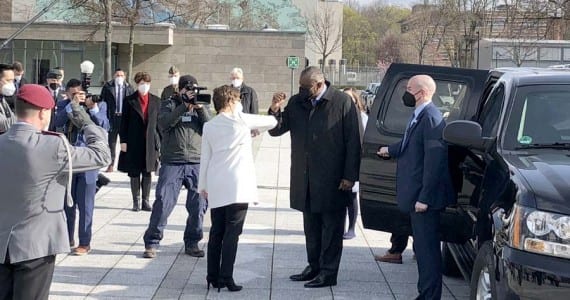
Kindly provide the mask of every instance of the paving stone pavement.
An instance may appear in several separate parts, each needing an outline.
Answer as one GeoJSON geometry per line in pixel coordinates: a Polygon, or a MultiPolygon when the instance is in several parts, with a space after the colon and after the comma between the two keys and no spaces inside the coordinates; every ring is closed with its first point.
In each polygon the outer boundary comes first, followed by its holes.
{"type": "MultiPolygon", "coordinates": [[[[187,214],[184,207],[186,191],[182,190],[178,204],[171,216],[157,257],[151,260],[142,258],[144,245],[142,237],[148,223],[150,212],[133,212],[128,177],[120,173],[106,174],[114,181],[97,195],[93,228],[92,253],[83,257],[58,255],[49,299],[291,299],[413,299],[416,295],[417,271],[411,248],[405,251],[403,265],[378,263],[373,260],[373,253],[384,253],[390,245],[389,234],[363,229],[359,220],[356,239],[345,241],[337,287],[306,290],[301,283],[289,281],[288,276],[301,271],[306,266],[302,214],[289,208],[289,188],[290,142],[289,137],[273,138],[266,134],[255,139],[256,166],[260,204],[249,208],[243,234],[240,238],[234,275],[236,282],[245,286],[241,292],[233,293],[225,290],[206,289],[206,259],[190,257],[184,254],[182,238],[187,214]]],[[[468,299],[469,291],[467,284],[461,279],[444,277],[443,299],[468,299]]],[[[205,248],[210,221],[208,211],[204,226],[204,238],[200,245],[205,248]]],[[[154,199],[154,187],[150,199],[154,199]]]]}

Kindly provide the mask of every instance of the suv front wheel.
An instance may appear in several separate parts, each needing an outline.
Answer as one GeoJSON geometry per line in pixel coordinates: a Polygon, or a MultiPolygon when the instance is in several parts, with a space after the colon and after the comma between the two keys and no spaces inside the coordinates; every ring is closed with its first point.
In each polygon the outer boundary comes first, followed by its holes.
{"type": "Polygon", "coordinates": [[[495,276],[494,255],[492,245],[492,241],[486,241],[479,250],[473,267],[470,286],[470,300],[488,300],[497,299],[496,284],[494,276],[495,276]]]}

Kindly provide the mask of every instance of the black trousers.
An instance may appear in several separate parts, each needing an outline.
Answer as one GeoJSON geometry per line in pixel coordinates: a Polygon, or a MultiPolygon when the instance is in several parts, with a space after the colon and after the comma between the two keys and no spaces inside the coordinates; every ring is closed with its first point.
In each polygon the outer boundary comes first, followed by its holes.
{"type": "Polygon", "coordinates": [[[420,295],[417,299],[427,300],[436,299],[441,299],[442,291],[442,268],[440,244],[439,238],[440,224],[440,211],[429,210],[422,213],[417,213],[413,212],[410,214],[414,241],[414,249],[416,249],[416,254],[419,278],[418,283],[418,291],[420,295]]]}
{"type": "Polygon", "coordinates": [[[233,278],[233,273],[236,256],[239,237],[241,235],[248,207],[248,203],[237,203],[217,208],[211,209],[211,221],[212,225],[210,229],[207,252],[207,275],[209,280],[215,282],[219,280],[225,281],[233,278]]]}
{"type": "Polygon", "coordinates": [[[309,265],[314,270],[319,270],[320,275],[328,276],[332,277],[336,280],[342,253],[344,228],[345,224],[345,210],[340,210],[331,212],[317,213],[303,212],[304,231],[306,240],[306,248],[309,265]]]}
{"type": "Polygon", "coordinates": [[[113,117],[112,124],[108,136],[108,141],[110,149],[112,161],[111,165],[113,165],[115,161],[116,155],[116,146],[122,117],[117,115],[113,114],[112,119],[113,117]]]}
{"type": "Polygon", "coordinates": [[[404,233],[399,233],[395,232],[390,236],[391,248],[387,251],[392,254],[397,253],[403,253],[407,246],[408,242],[408,234],[404,233]]]}
{"type": "Polygon", "coordinates": [[[27,300],[32,299],[37,300],[48,299],[50,286],[52,281],[55,263],[55,255],[53,255],[27,261],[11,264],[7,258],[5,264],[0,264],[0,300],[27,300]]]}

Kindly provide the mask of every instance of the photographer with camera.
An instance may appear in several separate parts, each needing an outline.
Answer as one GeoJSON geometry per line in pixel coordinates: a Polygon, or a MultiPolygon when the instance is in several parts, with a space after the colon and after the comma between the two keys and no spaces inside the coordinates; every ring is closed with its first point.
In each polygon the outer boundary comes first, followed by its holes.
{"type": "MultiPolygon", "coordinates": [[[[86,172],[73,174],[71,194],[75,204],[71,207],[65,207],[70,245],[73,249],[71,254],[80,256],[88,254],[91,249],[90,245],[92,234],[91,230],[93,217],[95,194],[97,189],[98,169],[86,172]],[[78,229],[79,245],[75,249],[74,235],[76,214],[76,210],[79,210],[79,225],[78,229]]],[[[85,138],[81,131],[71,120],[72,106],[77,105],[81,106],[89,115],[92,122],[106,130],[109,130],[109,122],[107,118],[107,108],[106,103],[93,101],[84,90],[84,85],[82,81],[75,79],[70,79],[66,86],[66,100],[58,100],[54,123],[57,128],[63,128],[64,134],[72,145],[78,147],[86,147],[87,145],[85,138]]]]}
{"type": "Polygon", "coordinates": [[[193,76],[186,75],[179,78],[179,93],[168,100],[162,102],[158,122],[162,138],[161,159],[161,164],[156,192],[156,197],[148,227],[144,235],[145,249],[143,257],[148,258],[154,258],[159,244],[163,237],[163,231],[167,223],[168,218],[176,205],[182,184],[187,188],[186,208],[189,215],[187,219],[184,236],[185,254],[196,257],[203,257],[205,252],[198,247],[198,243],[203,237],[202,223],[204,214],[207,207],[206,201],[200,195],[197,189],[200,164],[203,125],[211,118],[207,108],[198,102],[206,95],[199,95],[199,91],[206,88],[197,86],[198,82],[193,76]]]}

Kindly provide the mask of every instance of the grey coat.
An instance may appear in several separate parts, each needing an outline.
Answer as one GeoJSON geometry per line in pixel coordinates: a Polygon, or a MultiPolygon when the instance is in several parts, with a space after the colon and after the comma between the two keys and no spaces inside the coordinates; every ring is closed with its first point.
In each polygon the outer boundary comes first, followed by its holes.
{"type": "Polygon", "coordinates": [[[291,186],[290,198],[291,208],[306,212],[319,213],[335,211],[346,209],[350,199],[350,192],[342,191],[338,189],[342,179],[354,182],[358,180],[361,148],[358,127],[357,109],[347,95],[329,86],[315,109],[308,99],[302,99],[298,94],[292,97],[283,112],[274,113],[269,110],[278,120],[278,126],[268,132],[273,136],[278,136],[290,131],[291,139],[291,186]]]}
{"type": "MultiPolygon", "coordinates": [[[[64,202],[68,180],[68,157],[63,139],[54,133],[42,132],[25,123],[15,123],[4,135],[0,136],[0,188],[2,195],[0,199],[0,262],[4,263],[8,250],[11,264],[52,255],[69,252],[69,243],[64,209],[64,202]]],[[[89,121],[85,121],[86,113],[77,105],[73,105],[73,117],[83,119],[71,121],[84,127],[84,136],[88,147],[71,148],[72,165],[74,172],[83,172],[110,165],[110,152],[107,143],[107,134],[105,130],[89,121]]]]}

